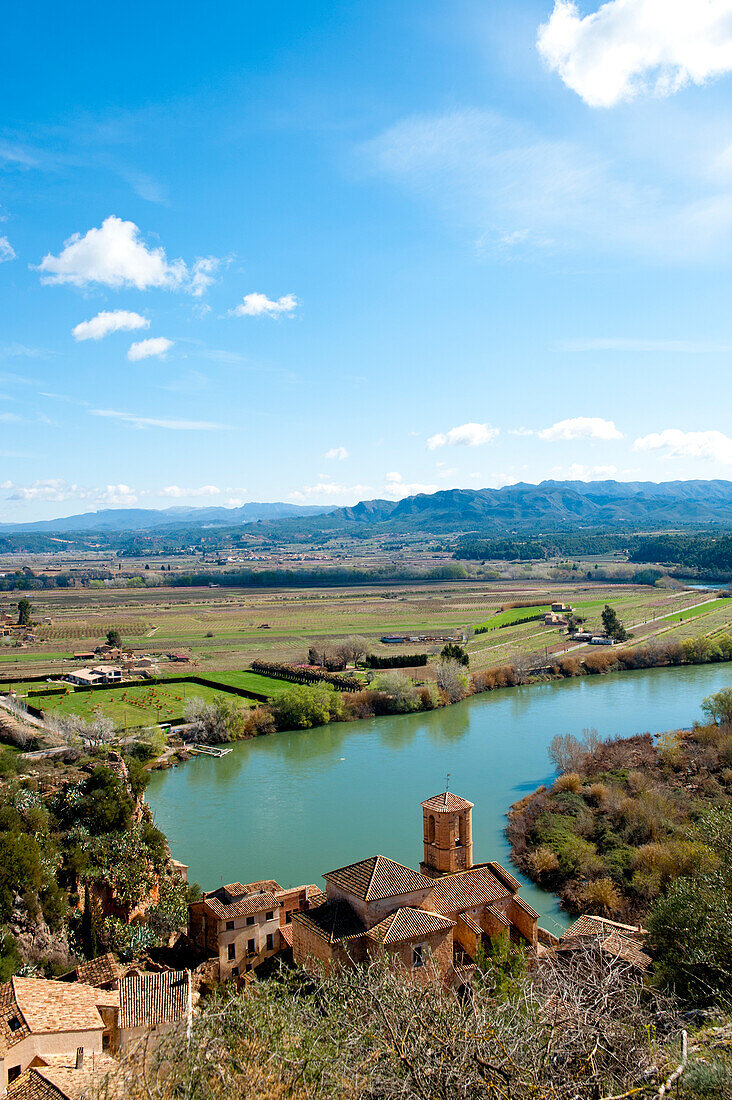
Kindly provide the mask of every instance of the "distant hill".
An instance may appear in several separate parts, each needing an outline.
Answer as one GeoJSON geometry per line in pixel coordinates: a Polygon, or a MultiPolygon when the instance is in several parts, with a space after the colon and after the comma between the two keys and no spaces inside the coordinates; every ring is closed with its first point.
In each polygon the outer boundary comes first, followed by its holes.
{"type": "Polygon", "coordinates": [[[122,508],[101,510],[57,519],[15,524],[0,523],[0,532],[11,533],[35,532],[40,533],[126,532],[165,528],[176,528],[196,526],[236,526],[261,521],[269,522],[285,518],[296,518],[321,514],[329,510],[329,506],[304,506],[279,503],[249,503],[236,508],[216,507],[195,507],[177,506],[159,510],[122,508]]]}
{"type": "Polygon", "coordinates": [[[649,530],[719,526],[732,527],[732,481],[705,480],[661,482],[614,482],[544,481],[537,485],[521,483],[499,489],[454,489],[408,497],[399,501],[376,499],[341,508],[295,505],[284,503],[250,503],[238,508],[208,507],[172,507],[164,510],[112,509],[26,524],[0,524],[0,533],[58,534],[160,532],[238,527],[253,523],[263,524],[272,536],[307,535],[318,531],[371,532],[473,532],[492,534],[634,529],[649,530]]]}
{"type": "Polygon", "coordinates": [[[615,482],[544,481],[537,485],[521,483],[499,489],[454,489],[409,497],[397,502],[382,500],[363,501],[352,507],[337,509],[307,524],[327,528],[347,528],[354,525],[378,527],[387,530],[474,530],[484,532],[569,530],[638,526],[663,527],[695,527],[713,524],[732,526],[732,481],[698,481],[650,482],[615,482]]]}

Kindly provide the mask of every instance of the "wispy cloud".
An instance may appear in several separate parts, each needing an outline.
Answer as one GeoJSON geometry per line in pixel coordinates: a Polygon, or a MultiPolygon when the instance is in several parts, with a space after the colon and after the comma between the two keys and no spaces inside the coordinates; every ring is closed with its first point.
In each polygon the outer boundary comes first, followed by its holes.
{"type": "Polygon", "coordinates": [[[16,484],[11,481],[4,481],[0,487],[9,492],[8,501],[61,502],[74,500],[90,502],[96,505],[111,505],[118,506],[131,505],[137,502],[138,496],[135,491],[125,484],[108,485],[104,488],[89,488],[61,479],[40,479],[26,486],[16,484]]]}
{"type": "Polygon", "coordinates": [[[179,431],[213,431],[232,430],[230,425],[208,421],[198,421],[183,419],[146,417],[115,410],[103,409],[93,409],[90,414],[100,417],[114,419],[140,429],[149,428],[158,428],[179,431]]]}
{"type": "Polygon", "coordinates": [[[349,451],[343,446],[339,446],[329,449],[324,456],[326,460],[346,460],[349,456],[349,451]]]}
{"type": "Polygon", "coordinates": [[[444,433],[438,433],[428,438],[427,443],[427,449],[432,450],[446,446],[480,446],[491,442],[499,435],[499,429],[491,427],[487,424],[470,422],[453,428],[444,433]]]}
{"type": "Polygon", "coordinates": [[[12,261],[16,256],[16,254],[7,237],[8,236],[0,236],[0,263],[12,261]]]}
{"type": "Polygon", "coordinates": [[[602,337],[598,338],[575,339],[560,341],[561,350],[582,352],[609,351],[652,353],[673,353],[700,354],[732,351],[732,344],[727,344],[705,341],[684,340],[602,337]]]}
{"type": "Polygon", "coordinates": [[[617,440],[623,438],[622,434],[616,427],[613,421],[597,417],[586,417],[580,416],[559,421],[547,428],[539,430],[536,434],[543,441],[552,442],[573,440],[582,438],[602,440],[617,440]]]}

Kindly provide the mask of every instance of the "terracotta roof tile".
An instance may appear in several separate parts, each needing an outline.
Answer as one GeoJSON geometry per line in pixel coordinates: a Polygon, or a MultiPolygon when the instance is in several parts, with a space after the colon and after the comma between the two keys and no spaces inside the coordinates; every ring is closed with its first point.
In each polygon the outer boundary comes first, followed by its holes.
{"type": "Polygon", "coordinates": [[[483,931],[479,923],[468,913],[460,913],[457,921],[458,925],[462,923],[476,935],[481,936],[483,931]]]}
{"type": "Polygon", "coordinates": [[[74,971],[77,981],[94,986],[102,986],[119,980],[123,973],[123,969],[116,961],[111,953],[107,953],[96,958],[79,964],[74,971]]]}
{"type": "MultiPolygon", "coordinates": [[[[33,978],[14,977],[0,992],[0,1004],[6,998],[7,985],[11,986],[15,1002],[29,1031],[33,1033],[47,1033],[82,1030],[97,1030],[104,1027],[98,1006],[115,1007],[119,1004],[118,995],[115,991],[106,991],[78,982],[66,983],[33,978]]],[[[18,1031],[10,1033],[11,1045],[24,1036],[18,1031]]]]}
{"type": "MultiPolygon", "coordinates": [[[[19,1078],[8,1086],[8,1100],[77,1100],[87,1095],[91,1085],[113,1071],[117,1067],[117,1063],[109,1057],[96,1055],[78,1070],[73,1064],[40,1066],[27,1069],[19,1078]]],[[[119,1095],[112,1084],[111,1091],[105,1091],[104,1096],[119,1095]]]]}
{"type": "Polygon", "coordinates": [[[378,855],[327,873],[323,876],[326,881],[364,901],[373,901],[385,898],[405,895],[432,888],[432,880],[386,857],[378,855]]]}
{"type": "Polygon", "coordinates": [[[510,927],[510,923],[505,915],[497,905],[493,904],[488,906],[487,905],[487,910],[492,916],[495,919],[501,924],[506,927],[510,927]]]}
{"type": "Polygon", "coordinates": [[[400,943],[423,937],[436,932],[444,932],[454,927],[455,922],[435,913],[411,907],[401,907],[367,931],[366,935],[377,942],[386,945],[400,943]]]}
{"type": "Polygon", "coordinates": [[[504,883],[511,892],[515,892],[520,889],[521,883],[504,867],[496,861],[491,861],[485,865],[489,867],[499,880],[504,883]]]}
{"type": "Polygon", "coordinates": [[[629,936],[635,938],[640,942],[644,941],[647,932],[641,927],[622,924],[599,916],[588,914],[583,914],[566,930],[561,939],[579,936],[596,935],[602,932],[620,931],[629,936]]]}
{"type": "Polygon", "coordinates": [[[281,926],[279,930],[281,938],[286,947],[292,948],[293,942],[292,924],[281,926]]]}
{"type": "Polygon", "coordinates": [[[584,914],[560,937],[559,950],[573,950],[583,945],[590,939],[596,939],[603,953],[622,959],[640,970],[645,970],[651,965],[651,958],[643,949],[647,932],[640,927],[621,924],[598,916],[584,914]]]}
{"type": "Polygon", "coordinates": [[[303,924],[322,939],[331,944],[340,941],[358,938],[364,934],[366,930],[364,924],[350,906],[344,902],[327,902],[324,904],[306,911],[293,912],[293,923],[297,922],[303,924]]]}
{"type": "Polygon", "coordinates": [[[435,812],[452,812],[458,810],[465,810],[473,808],[474,804],[448,790],[439,794],[432,796],[420,804],[423,808],[435,812]]]}
{"type": "Polygon", "coordinates": [[[429,904],[432,909],[443,914],[454,913],[492,903],[501,899],[512,896],[512,892],[500,881],[490,866],[481,866],[453,875],[447,875],[433,881],[433,892],[429,899],[429,904]]]}
{"type": "Polygon", "coordinates": [[[224,903],[215,897],[205,897],[204,902],[219,920],[230,920],[240,916],[255,914],[264,911],[279,909],[279,900],[272,892],[267,893],[257,893],[230,903],[224,903]]]}
{"type": "Polygon", "coordinates": [[[185,1017],[188,1011],[190,975],[188,971],[163,971],[152,973],[142,973],[129,976],[121,980],[119,988],[120,1009],[119,1028],[153,1027],[161,1023],[174,1023],[185,1017]]]}
{"type": "Polygon", "coordinates": [[[276,880],[263,880],[246,884],[238,883],[231,883],[219,888],[219,891],[212,891],[213,894],[224,891],[233,899],[239,898],[245,895],[264,892],[273,893],[281,889],[276,880]]]}

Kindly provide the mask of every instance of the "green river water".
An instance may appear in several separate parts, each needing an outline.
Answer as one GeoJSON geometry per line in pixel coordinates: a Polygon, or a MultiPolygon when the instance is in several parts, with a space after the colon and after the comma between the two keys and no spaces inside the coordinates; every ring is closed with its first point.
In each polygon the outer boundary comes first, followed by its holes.
{"type": "MultiPolygon", "coordinates": [[[[274,735],[236,744],[230,754],[220,759],[199,757],[175,769],[154,772],[146,795],[157,824],[167,835],[174,856],[190,866],[190,879],[210,890],[226,882],[274,878],[283,886],[320,881],[323,872],[377,853],[417,868],[422,857],[422,800],[444,789],[446,773],[450,772],[450,788],[473,802],[474,860],[498,860],[510,866],[509,847],[503,832],[508,806],[554,774],[545,748],[554,735],[596,727],[601,735],[623,735],[688,726],[700,717],[701,698],[732,683],[731,664],[617,673],[502,690],[473,697],[463,703],[432,712],[336,724],[312,730],[274,735]]],[[[554,898],[527,881],[521,893],[541,914],[543,926],[555,931],[569,923],[554,898]]]]}

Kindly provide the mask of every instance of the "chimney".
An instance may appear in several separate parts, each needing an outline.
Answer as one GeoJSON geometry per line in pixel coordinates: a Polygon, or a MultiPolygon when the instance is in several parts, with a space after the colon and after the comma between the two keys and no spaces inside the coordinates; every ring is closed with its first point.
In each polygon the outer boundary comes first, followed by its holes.
{"type": "Polygon", "coordinates": [[[76,1056],[75,1067],[78,1070],[83,1068],[84,1056],[84,1050],[83,1046],[77,1048],[76,1052],[76,1056]]]}

